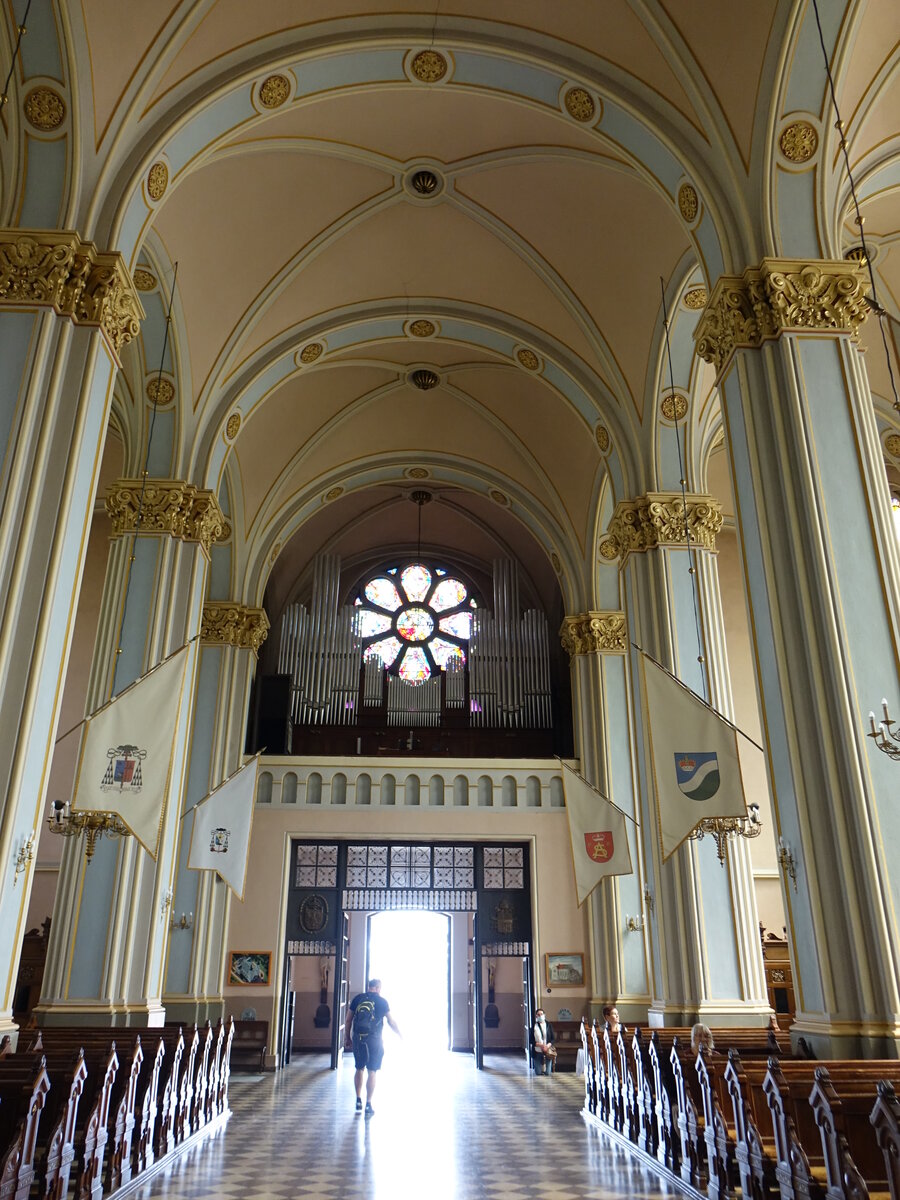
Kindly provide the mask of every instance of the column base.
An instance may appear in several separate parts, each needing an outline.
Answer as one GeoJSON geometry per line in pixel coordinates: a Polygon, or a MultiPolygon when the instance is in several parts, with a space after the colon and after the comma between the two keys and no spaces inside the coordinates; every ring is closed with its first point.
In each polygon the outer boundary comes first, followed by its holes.
{"type": "Polygon", "coordinates": [[[224,1016],[225,1005],[223,997],[198,997],[194,998],[181,996],[176,999],[163,997],[167,1022],[202,1026],[209,1022],[214,1025],[224,1016]]]}
{"type": "Polygon", "coordinates": [[[11,1044],[12,1050],[16,1050],[20,1034],[20,1026],[8,1016],[6,1017],[0,1017],[0,1042],[4,1037],[9,1036],[11,1044]]]}
{"type": "Polygon", "coordinates": [[[156,1002],[143,1005],[125,1005],[42,1003],[35,1007],[34,1012],[38,1025],[46,1027],[62,1026],[158,1028],[165,1024],[167,1013],[166,1008],[156,1002]]]}
{"type": "Polygon", "coordinates": [[[652,1005],[647,1011],[647,1023],[650,1028],[661,1028],[669,1026],[691,1026],[698,1022],[719,1028],[750,1027],[767,1027],[771,1021],[774,1012],[768,1004],[745,1003],[738,1001],[727,1002],[702,1002],[693,1007],[666,1005],[652,1005]]]}
{"type": "Polygon", "coordinates": [[[798,1014],[790,1029],[792,1049],[801,1057],[805,1056],[801,1040],[817,1059],[885,1058],[900,1059],[900,1020],[896,1017],[890,1021],[853,1021],[839,1020],[816,1014],[798,1014]]]}

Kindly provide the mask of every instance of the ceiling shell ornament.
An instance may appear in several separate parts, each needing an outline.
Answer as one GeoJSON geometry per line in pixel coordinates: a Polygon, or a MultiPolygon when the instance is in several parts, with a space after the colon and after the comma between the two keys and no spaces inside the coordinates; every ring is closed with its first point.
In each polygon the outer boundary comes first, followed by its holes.
{"type": "Polygon", "coordinates": [[[575,86],[569,88],[565,93],[563,99],[564,108],[573,119],[581,123],[587,123],[593,121],[597,112],[597,106],[591,93],[582,86],[575,86]]]}
{"type": "Polygon", "coordinates": [[[516,351],[516,357],[521,366],[530,371],[536,371],[540,369],[541,365],[541,361],[537,354],[531,349],[523,346],[516,351]]]}
{"type": "Polygon", "coordinates": [[[606,454],[610,447],[610,436],[606,427],[601,424],[597,424],[595,431],[595,437],[596,443],[601,453],[606,454]]]}
{"type": "Polygon", "coordinates": [[[561,645],[570,658],[581,655],[596,654],[625,654],[627,650],[627,630],[624,611],[591,611],[582,614],[566,616],[559,631],[561,645]]]}
{"type": "Polygon", "coordinates": [[[149,271],[144,268],[137,268],[133,274],[133,279],[135,286],[139,291],[148,292],[154,290],[157,285],[156,277],[149,271]]]}
{"type": "Polygon", "coordinates": [[[869,311],[865,298],[866,284],[861,268],[840,260],[763,259],[759,268],[749,268],[740,276],[722,276],[716,284],[709,302],[694,332],[697,355],[716,366],[717,377],[721,377],[736,349],[758,347],[768,340],[777,339],[784,333],[817,331],[850,335],[855,341],[869,311]]]}
{"type": "Polygon", "coordinates": [[[793,164],[798,165],[807,163],[815,156],[819,141],[817,130],[813,124],[807,120],[794,120],[783,129],[779,139],[779,146],[783,157],[793,164]]]}
{"type": "Polygon", "coordinates": [[[413,78],[424,83],[431,84],[441,81],[447,76],[449,67],[447,58],[436,50],[430,49],[424,49],[415,53],[409,62],[409,72],[413,78]]]}
{"type": "Polygon", "coordinates": [[[490,489],[489,496],[492,501],[504,507],[508,507],[510,504],[510,500],[503,492],[498,489],[490,489]]]}
{"type": "Polygon", "coordinates": [[[337,485],[328,490],[323,497],[323,502],[331,502],[337,499],[344,494],[344,490],[343,486],[337,485]]]}
{"type": "Polygon", "coordinates": [[[440,377],[435,371],[427,368],[417,368],[408,374],[408,382],[418,390],[427,391],[437,387],[440,382],[440,377]]]}
{"type": "Polygon", "coordinates": [[[670,392],[661,400],[660,410],[663,417],[667,420],[675,422],[680,421],[688,412],[688,400],[683,394],[676,392],[670,392]]]}
{"type": "Polygon", "coordinates": [[[662,547],[687,547],[689,529],[692,548],[715,552],[715,538],[724,522],[722,505],[711,496],[704,494],[688,494],[683,498],[681,493],[651,493],[616,505],[606,539],[601,543],[600,551],[604,558],[618,557],[622,562],[629,553],[644,552],[662,547]]]}
{"type": "Polygon", "coordinates": [[[708,290],[703,286],[696,286],[687,290],[683,297],[683,302],[685,307],[690,310],[701,310],[706,306],[709,296],[708,290]]]}
{"type": "Polygon", "coordinates": [[[308,365],[316,361],[322,354],[324,350],[324,346],[319,342],[312,342],[303,347],[297,356],[298,365],[308,365]]]}
{"type": "Polygon", "coordinates": [[[25,116],[31,126],[38,131],[48,133],[56,131],[62,124],[65,119],[67,110],[65,102],[60,94],[50,87],[41,85],[32,89],[26,94],[23,105],[25,116]]]}
{"type": "Polygon", "coordinates": [[[146,393],[149,400],[157,406],[164,406],[172,402],[175,397],[175,390],[174,385],[169,379],[154,377],[147,383],[146,393]]]}
{"type": "Polygon", "coordinates": [[[258,101],[261,107],[268,110],[272,110],[280,107],[288,100],[291,90],[290,80],[285,75],[279,73],[268,76],[261,84],[258,91],[258,101]]]}
{"type": "Polygon", "coordinates": [[[437,328],[434,322],[428,319],[421,318],[409,322],[406,327],[406,331],[409,336],[420,338],[429,338],[434,336],[437,332],[437,328]]]}
{"type": "Polygon", "coordinates": [[[407,478],[415,480],[423,480],[430,477],[430,471],[423,467],[412,467],[407,469],[404,473],[407,478]]]}
{"type": "Polygon", "coordinates": [[[241,413],[235,412],[229,416],[226,426],[225,433],[228,440],[232,441],[236,438],[241,426],[241,413]]]}
{"type": "Polygon", "coordinates": [[[169,181],[169,173],[167,165],[163,161],[158,161],[151,166],[148,173],[146,187],[147,193],[152,201],[159,201],[163,197],[167,189],[169,181]]]}
{"type": "Polygon", "coordinates": [[[682,183],[678,192],[678,206],[680,214],[687,224],[693,224],[697,219],[699,212],[699,200],[697,192],[693,185],[689,183],[682,183]]]}
{"type": "Polygon", "coordinates": [[[255,657],[265,641],[270,627],[269,619],[264,609],[248,607],[237,602],[225,601],[208,601],[204,604],[201,627],[201,644],[213,646],[229,646],[239,649],[250,649],[255,657]]]}

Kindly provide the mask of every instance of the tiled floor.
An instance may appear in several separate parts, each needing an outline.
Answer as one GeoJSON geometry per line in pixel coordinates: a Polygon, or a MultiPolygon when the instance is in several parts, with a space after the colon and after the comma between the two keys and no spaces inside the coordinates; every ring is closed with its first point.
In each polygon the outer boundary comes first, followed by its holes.
{"type": "Polygon", "coordinates": [[[375,1115],[369,1120],[355,1113],[351,1062],[333,1074],[322,1057],[299,1056],[286,1071],[253,1080],[232,1075],[230,1099],[233,1115],[225,1130],[175,1162],[171,1168],[131,1194],[141,1200],[164,1196],[173,1200],[266,1200],[270,1197],[321,1200],[575,1200],[673,1196],[672,1190],[585,1124],[580,1115],[583,1081],[568,1073],[547,1078],[529,1075],[520,1057],[489,1056],[485,1072],[476,1072],[469,1056],[446,1054],[429,1066],[414,1052],[391,1046],[374,1097],[375,1115]]]}

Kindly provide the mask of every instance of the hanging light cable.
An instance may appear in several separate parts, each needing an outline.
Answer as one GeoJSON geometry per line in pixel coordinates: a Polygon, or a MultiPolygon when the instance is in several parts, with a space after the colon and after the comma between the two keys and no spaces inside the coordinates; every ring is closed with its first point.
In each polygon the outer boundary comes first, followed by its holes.
{"type": "Polygon", "coordinates": [[[27,31],[26,27],[31,6],[32,0],[28,0],[22,21],[17,28],[17,39],[12,56],[9,70],[0,97],[0,107],[8,102],[10,86],[18,58],[23,37],[27,31]]]}

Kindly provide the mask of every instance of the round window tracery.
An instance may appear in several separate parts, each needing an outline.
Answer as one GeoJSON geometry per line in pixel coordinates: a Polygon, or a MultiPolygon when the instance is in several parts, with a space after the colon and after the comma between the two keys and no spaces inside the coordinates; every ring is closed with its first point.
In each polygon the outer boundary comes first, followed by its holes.
{"type": "Polygon", "coordinates": [[[410,684],[423,684],[439,670],[451,671],[461,669],[466,663],[467,644],[471,636],[473,612],[476,602],[465,582],[444,568],[430,567],[418,560],[401,566],[393,566],[366,581],[357,600],[357,630],[362,640],[364,661],[376,658],[410,684]]]}

